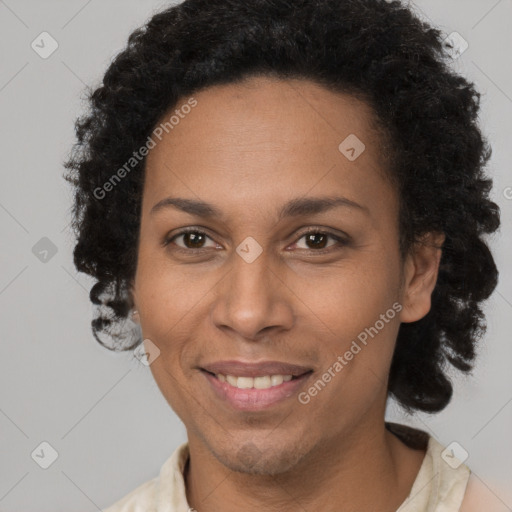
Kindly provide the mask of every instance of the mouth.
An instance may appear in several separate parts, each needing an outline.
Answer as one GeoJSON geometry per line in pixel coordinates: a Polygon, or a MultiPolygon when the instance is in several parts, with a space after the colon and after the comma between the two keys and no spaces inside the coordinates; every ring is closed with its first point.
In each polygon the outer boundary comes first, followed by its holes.
{"type": "Polygon", "coordinates": [[[231,386],[240,389],[268,389],[274,387],[280,386],[283,382],[287,382],[291,380],[297,380],[305,374],[298,375],[282,374],[264,375],[252,377],[250,376],[243,376],[227,375],[220,373],[216,374],[203,369],[202,370],[214,377],[221,382],[226,382],[231,386]]]}
{"type": "Polygon", "coordinates": [[[298,393],[313,372],[313,370],[307,370],[300,374],[282,373],[273,373],[257,375],[234,375],[227,373],[217,373],[201,368],[201,372],[205,377],[216,399],[236,410],[249,411],[265,410],[282,403],[298,393]]]}

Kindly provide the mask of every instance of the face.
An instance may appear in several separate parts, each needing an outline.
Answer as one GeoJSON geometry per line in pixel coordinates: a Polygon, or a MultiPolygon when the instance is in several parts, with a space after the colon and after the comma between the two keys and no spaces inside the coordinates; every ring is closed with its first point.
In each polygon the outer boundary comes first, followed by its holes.
{"type": "Polygon", "coordinates": [[[398,199],[395,189],[385,178],[380,135],[371,128],[372,110],[350,96],[334,93],[308,81],[251,78],[242,83],[212,87],[194,95],[195,104],[151,149],[147,158],[136,275],[133,284],[133,295],[147,349],[161,351],[150,367],[162,394],[187,427],[189,443],[236,471],[276,475],[299,465],[322,447],[365,431],[369,436],[384,417],[388,373],[400,322],[415,321],[428,312],[439,256],[437,251],[413,253],[402,263],[399,256],[398,199]]]}

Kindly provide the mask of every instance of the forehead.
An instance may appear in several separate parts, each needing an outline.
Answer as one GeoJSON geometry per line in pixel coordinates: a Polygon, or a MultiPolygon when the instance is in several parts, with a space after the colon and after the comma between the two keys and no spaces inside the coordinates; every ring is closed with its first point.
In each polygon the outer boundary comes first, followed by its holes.
{"type": "Polygon", "coordinates": [[[312,192],[316,195],[331,195],[335,192],[354,198],[362,193],[373,193],[378,204],[385,188],[390,192],[385,176],[381,136],[373,127],[374,113],[368,105],[349,95],[332,92],[317,84],[304,80],[284,80],[262,77],[253,77],[240,83],[210,87],[193,95],[196,105],[191,109],[179,110],[190,98],[184,98],[160,119],[163,124],[174,114],[179,114],[179,121],[166,131],[149,152],[146,163],[145,203],[147,208],[167,195],[178,195],[198,199],[215,197],[224,204],[240,202],[247,208],[269,202],[279,203],[286,198],[292,198],[312,192]]]}

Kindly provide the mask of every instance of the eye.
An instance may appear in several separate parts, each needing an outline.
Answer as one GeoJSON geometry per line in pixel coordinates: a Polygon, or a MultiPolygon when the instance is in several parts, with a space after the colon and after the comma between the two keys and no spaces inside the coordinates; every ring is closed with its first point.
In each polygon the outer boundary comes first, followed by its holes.
{"type": "MultiPolygon", "coordinates": [[[[331,252],[330,247],[338,245],[343,246],[348,245],[348,240],[345,239],[330,232],[322,230],[317,228],[313,228],[301,234],[299,240],[305,239],[306,248],[304,247],[305,250],[319,254],[322,254],[331,252]],[[335,242],[330,246],[326,245],[329,238],[335,242]]],[[[297,245],[298,241],[294,244],[297,245]]]]}
{"type": "MultiPolygon", "coordinates": [[[[196,228],[186,228],[181,231],[173,236],[165,239],[162,246],[168,246],[171,242],[173,243],[181,237],[184,244],[183,246],[176,244],[179,251],[190,252],[195,250],[199,250],[207,248],[204,244],[207,238],[213,241],[207,234],[200,230],[196,228]]],[[[216,246],[215,241],[214,243],[214,249],[216,246]]]]}

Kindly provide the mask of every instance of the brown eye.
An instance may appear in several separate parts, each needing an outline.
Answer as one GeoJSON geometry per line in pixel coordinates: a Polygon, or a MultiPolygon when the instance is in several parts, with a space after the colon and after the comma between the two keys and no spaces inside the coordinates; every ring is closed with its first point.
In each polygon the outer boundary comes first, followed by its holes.
{"type": "Polygon", "coordinates": [[[328,235],[321,233],[313,233],[305,235],[306,243],[307,244],[311,244],[309,248],[319,249],[317,248],[323,249],[326,245],[329,235],[328,235]]]}
{"type": "MultiPolygon", "coordinates": [[[[329,232],[324,231],[317,229],[313,229],[301,234],[300,240],[305,239],[305,247],[300,247],[298,248],[308,250],[313,253],[317,253],[321,254],[331,252],[330,248],[337,245],[341,247],[348,245],[348,240],[329,232]],[[335,241],[331,245],[327,245],[329,239],[335,241]]],[[[298,242],[296,242],[295,246],[298,246],[298,242]]]]}
{"type": "Polygon", "coordinates": [[[195,250],[199,250],[209,248],[204,245],[207,239],[212,239],[205,233],[196,229],[187,229],[180,232],[164,240],[163,245],[166,246],[173,243],[177,246],[177,250],[192,252],[195,250]],[[177,243],[175,242],[181,238],[182,240],[182,244],[177,243]]]}
{"type": "Polygon", "coordinates": [[[205,241],[205,235],[201,233],[197,232],[189,232],[182,234],[184,243],[186,247],[194,249],[201,248],[205,241]]]}

